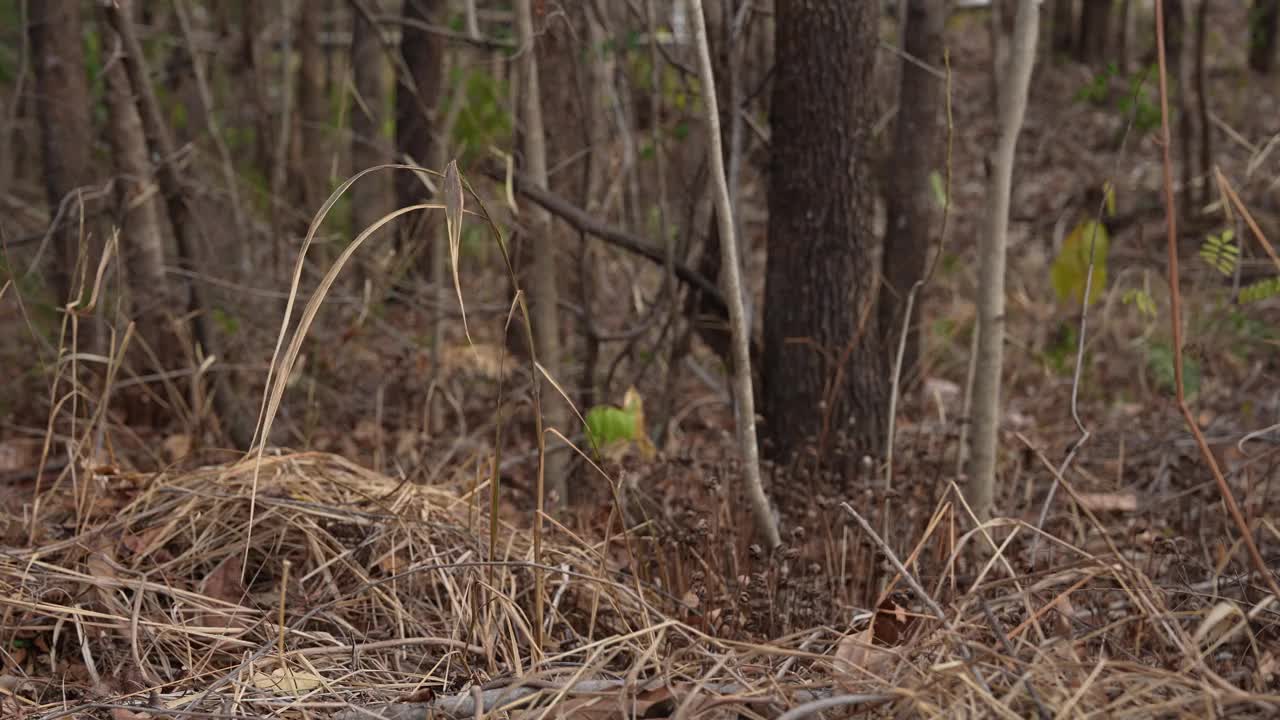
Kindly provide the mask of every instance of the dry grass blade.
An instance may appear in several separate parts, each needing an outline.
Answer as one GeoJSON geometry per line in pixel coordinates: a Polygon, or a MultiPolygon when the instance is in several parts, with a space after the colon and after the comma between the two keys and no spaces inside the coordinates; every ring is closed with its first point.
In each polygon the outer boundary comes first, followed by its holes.
{"type": "Polygon", "coordinates": [[[455,289],[460,307],[464,333],[470,345],[472,342],[466,316],[459,271],[459,265],[464,205],[465,199],[456,159],[447,165],[443,178],[443,197],[449,243],[450,262],[455,289]]]}

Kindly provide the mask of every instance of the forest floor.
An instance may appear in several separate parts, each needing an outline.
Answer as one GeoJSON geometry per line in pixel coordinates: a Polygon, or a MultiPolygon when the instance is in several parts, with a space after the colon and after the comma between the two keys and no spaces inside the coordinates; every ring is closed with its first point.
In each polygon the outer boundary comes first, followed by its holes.
{"type": "MultiPolygon", "coordinates": [[[[0,350],[6,417],[0,429],[0,539],[0,717],[52,717],[64,707],[121,720],[192,713],[199,717],[421,716],[430,711],[466,718],[509,701],[508,717],[811,717],[829,705],[884,716],[1274,716],[1280,706],[1277,608],[1250,564],[1213,479],[1174,403],[1160,150],[1150,118],[1157,79],[1134,72],[1099,82],[1099,71],[1071,63],[1041,64],[1018,153],[1011,244],[1001,516],[978,532],[962,501],[959,451],[976,279],[973,246],[985,207],[985,152],[991,141],[989,53],[976,19],[961,16],[952,32],[953,112],[949,230],[926,300],[926,375],[902,394],[891,474],[883,459],[809,460],[765,470],[788,542],[771,556],[752,545],[750,514],[740,494],[732,422],[715,358],[702,348],[676,374],[624,347],[606,385],[614,394],[634,385],[666,431],[656,458],[634,450],[602,463],[603,473],[577,462],[573,509],[550,512],[535,536],[536,455],[526,374],[499,350],[507,309],[500,275],[462,269],[473,347],[454,326],[438,355],[422,345],[436,308],[407,302],[362,315],[355,300],[317,322],[278,414],[280,449],[245,458],[207,447],[200,432],[147,429],[111,413],[49,423],[49,371],[35,339],[0,350]],[[1077,302],[1057,298],[1049,270],[1081,220],[1103,218],[1111,231],[1102,293],[1083,319],[1077,302]],[[500,491],[491,494],[490,464],[501,429],[500,491]],[[1114,186],[1114,215],[1090,191],[1114,186]],[[95,450],[59,463],[76,442],[95,450]],[[621,533],[618,510],[642,527],[621,533]],[[1082,327],[1085,364],[1075,376],[1082,327]],[[42,461],[47,426],[58,430],[42,461]]],[[[1191,407],[1270,567],[1280,564],[1273,479],[1280,477],[1278,434],[1249,435],[1280,420],[1280,302],[1234,302],[1266,256],[1238,219],[1226,220],[1218,187],[1182,192],[1181,275],[1191,407]],[[1245,260],[1225,276],[1201,250],[1229,227],[1245,260]]],[[[1270,238],[1280,228],[1277,81],[1251,77],[1229,42],[1242,20],[1226,10],[1209,36],[1211,155],[1270,238]]],[[[638,304],[631,261],[616,255],[602,262],[600,306],[638,304]]],[[[266,368],[277,328],[245,324],[246,369],[266,368]]],[[[16,313],[1,321],[6,337],[33,337],[33,319],[16,313]]],[[[748,219],[752,267],[760,270],[763,219],[748,219]]]]}

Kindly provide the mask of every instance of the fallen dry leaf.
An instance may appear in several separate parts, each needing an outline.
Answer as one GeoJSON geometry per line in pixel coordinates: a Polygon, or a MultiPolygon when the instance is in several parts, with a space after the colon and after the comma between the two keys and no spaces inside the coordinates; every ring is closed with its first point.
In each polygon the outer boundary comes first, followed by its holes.
{"type": "Polygon", "coordinates": [[[1133,512],[1137,510],[1138,501],[1136,493],[1079,493],[1079,499],[1080,505],[1087,510],[1094,512],[1133,512]]]}
{"type": "MultiPolygon", "coordinates": [[[[854,668],[860,668],[870,674],[880,674],[887,669],[895,657],[893,653],[874,646],[873,630],[875,625],[871,623],[864,630],[848,635],[839,642],[834,656],[854,668]]],[[[847,674],[852,674],[842,665],[837,666],[847,674]]]]}

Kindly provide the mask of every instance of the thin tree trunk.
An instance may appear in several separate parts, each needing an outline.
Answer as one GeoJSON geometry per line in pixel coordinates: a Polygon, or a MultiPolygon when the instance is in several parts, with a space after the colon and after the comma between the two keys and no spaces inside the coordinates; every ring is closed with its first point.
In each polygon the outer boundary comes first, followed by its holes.
{"type": "MultiPolygon", "coordinates": [[[[122,255],[126,268],[131,312],[137,319],[139,334],[166,367],[182,359],[169,326],[174,299],[169,281],[164,272],[166,235],[156,197],[151,197],[154,179],[149,158],[146,138],[134,99],[134,91],[122,62],[107,60],[105,78],[110,144],[119,177],[116,198],[121,220],[122,255]]],[[[119,46],[119,37],[103,23],[100,34],[112,45],[119,46]]]]}
{"type": "MultiPolygon", "coordinates": [[[[352,42],[350,54],[354,96],[351,105],[351,160],[354,173],[391,162],[391,154],[383,133],[386,103],[386,58],[379,35],[380,29],[371,23],[368,15],[358,5],[369,0],[353,0],[352,42]]],[[[368,175],[352,186],[349,192],[351,199],[353,232],[358,233],[388,213],[394,200],[390,173],[380,172],[368,175]]],[[[358,285],[363,286],[368,274],[359,270],[354,275],[358,285]]],[[[372,263],[357,263],[357,268],[370,268],[372,263]]]]}
{"type": "MultiPolygon", "coordinates": [[[[936,204],[930,182],[930,172],[942,170],[939,159],[943,156],[945,87],[943,82],[914,62],[902,61],[898,109],[891,166],[887,175],[887,227],[882,258],[883,283],[879,296],[880,329],[886,348],[896,348],[907,297],[917,283],[923,280],[936,213],[936,204]]],[[[936,67],[942,64],[943,44],[942,38],[946,9],[946,0],[905,0],[906,16],[902,34],[905,54],[936,67]]],[[[904,379],[915,376],[920,356],[920,329],[921,299],[917,296],[912,313],[905,325],[907,334],[902,366],[904,379]]]]}
{"type": "Polygon", "coordinates": [[[1199,135],[1199,173],[1201,179],[1198,196],[1198,206],[1205,209],[1211,201],[1212,144],[1212,128],[1210,122],[1207,90],[1206,49],[1206,40],[1208,21],[1209,0],[1200,0],[1196,15],[1196,31],[1194,53],[1194,68],[1197,120],[1199,135]]]}
{"type": "Polygon", "coordinates": [[[764,490],[760,471],[749,346],[750,333],[745,314],[739,256],[730,196],[721,144],[721,133],[714,78],[701,0],[690,0],[690,12],[699,59],[700,76],[710,139],[709,154],[712,180],[716,190],[716,213],[720,230],[724,276],[724,292],[729,307],[734,361],[734,375],[733,384],[736,421],[746,493],[752,505],[758,532],[770,550],[782,544],[777,523],[764,490]]]}
{"type": "Polygon", "coordinates": [[[1254,0],[1250,11],[1248,27],[1248,64],[1253,71],[1266,75],[1270,73],[1275,61],[1277,32],[1280,27],[1280,0],[1254,0]]]}
{"type": "Polygon", "coordinates": [[[1066,56],[1071,52],[1074,46],[1075,15],[1074,8],[1075,0],[1054,0],[1052,28],[1052,49],[1054,54],[1058,56],[1066,56]]]}
{"type": "MultiPolygon", "coordinates": [[[[397,162],[404,162],[406,157],[427,167],[436,160],[436,134],[439,130],[433,111],[440,105],[444,43],[440,37],[420,27],[418,23],[434,23],[439,9],[439,0],[405,0],[403,15],[408,22],[401,26],[400,56],[409,75],[398,78],[395,97],[397,162]]],[[[421,179],[413,174],[402,172],[395,175],[396,202],[401,208],[421,201],[425,188],[421,179]]],[[[426,213],[417,213],[403,220],[398,238],[400,252],[409,252],[415,237],[436,244],[423,233],[431,217],[426,213]]],[[[420,253],[422,276],[431,277],[434,252],[420,253]]],[[[443,167],[430,168],[441,172],[443,167]]]]}
{"type": "MultiPolygon", "coordinates": [[[[157,159],[155,173],[175,235],[178,265],[186,272],[196,273],[195,250],[197,243],[197,223],[188,206],[189,199],[184,180],[175,167],[176,148],[152,87],[144,53],[134,31],[129,12],[132,0],[116,0],[115,4],[99,6],[112,27],[121,38],[125,52],[124,64],[137,97],[138,109],[147,138],[151,156],[157,159]]],[[[239,449],[247,449],[254,435],[252,419],[240,407],[234,387],[228,374],[215,372],[211,375],[214,379],[214,405],[229,439],[239,449]]],[[[193,335],[207,356],[215,356],[225,364],[227,360],[210,325],[199,284],[191,283],[189,287],[189,310],[191,314],[193,335]]]]}
{"type": "Polygon", "coordinates": [[[1081,62],[1098,63],[1105,59],[1107,43],[1110,33],[1110,24],[1113,0],[1083,0],[1080,18],[1080,28],[1076,44],[1077,57],[1081,62]]]}
{"type": "Polygon", "coordinates": [[[1117,50],[1117,66],[1121,75],[1126,75],[1128,71],[1130,54],[1130,45],[1132,35],[1130,25],[1132,21],[1132,5],[1131,0],[1123,0],[1120,5],[1117,50]]]}
{"type": "MultiPolygon", "coordinates": [[[[47,1],[29,3],[31,52],[34,58],[36,85],[36,111],[41,129],[45,181],[51,221],[60,223],[54,233],[56,253],[49,276],[51,289],[57,293],[57,304],[70,302],[76,289],[74,275],[80,255],[79,202],[70,195],[94,182],[91,162],[92,132],[80,10],[80,3],[47,1]],[[65,201],[66,210],[59,219],[59,209],[65,201]]],[[[91,267],[97,267],[94,257],[84,257],[91,267]]]]}
{"type": "MultiPolygon", "coordinates": [[[[552,378],[563,381],[560,359],[561,352],[558,304],[557,262],[550,215],[543,208],[526,206],[533,250],[532,315],[535,349],[539,361],[552,378]]],[[[522,85],[523,148],[527,174],[534,186],[544,190],[548,188],[546,140],[543,122],[537,58],[535,50],[531,0],[516,0],[516,23],[521,51],[520,70],[522,85]]],[[[546,451],[544,474],[546,486],[558,504],[563,505],[568,501],[567,459],[561,447],[546,451]]],[[[547,424],[563,433],[568,433],[568,417],[558,392],[548,384],[544,385],[542,410],[547,424]]],[[[543,378],[534,378],[534,382],[543,382],[543,378]]]]}
{"type": "Polygon", "coordinates": [[[329,118],[329,105],[326,90],[326,54],[321,42],[323,5],[313,2],[303,2],[298,14],[297,42],[299,57],[297,96],[296,130],[293,134],[292,166],[294,170],[293,192],[300,211],[307,217],[316,212],[327,196],[330,188],[329,161],[331,154],[326,131],[329,118]]]}
{"type": "Polygon", "coordinates": [[[986,230],[979,242],[980,267],[978,309],[979,321],[976,377],[974,383],[974,427],[972,461],[968,492],[970,504],[980,520],[990,517],[993,509],[999,425],[1001,414],[1001,381],[1005,319],[1005,277],[1008,224],[1016,146],[1023,122],[1034,61],[1038,19],[1036,0],[1019,0],[1010,56],[998,107],[999,132],[987,200],[986,230]]]}

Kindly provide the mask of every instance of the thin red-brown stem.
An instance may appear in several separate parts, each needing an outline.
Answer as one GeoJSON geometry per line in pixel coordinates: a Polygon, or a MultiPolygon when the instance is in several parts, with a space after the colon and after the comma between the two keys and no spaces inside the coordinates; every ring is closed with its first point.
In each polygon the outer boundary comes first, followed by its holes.
{"type": "Polygon", "coordinates": [[[1177,246],[1176,205],[1173,189],[1169,123],[1163,3],[1156,1],[1157,41],[1161,111],[1161,137],[1164,189],[1166,208],[1168,264],[1176,399],[1187,426],[1194,437],[1201,454],[1212,474],[1228,511],[1241,534],[1254,568],[1274,596],[1280,600],[1280,587],[1268,569],[1254,540],[1249,527],[1186,401],[1183,383],[1183,369],[1180,295],[1177,246]]]}

